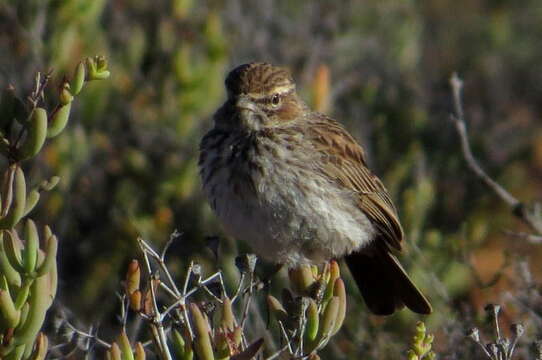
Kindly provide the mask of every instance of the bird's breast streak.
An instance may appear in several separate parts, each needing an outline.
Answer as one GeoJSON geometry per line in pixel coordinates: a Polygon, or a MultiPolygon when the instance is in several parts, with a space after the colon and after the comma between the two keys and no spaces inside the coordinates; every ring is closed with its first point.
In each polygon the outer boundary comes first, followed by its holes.
{"type": "MultiPolygon", "coordinates": [[[[269,261],[294,266],[303,263],[320,263],[332,257],[340,257],[364,246],[373,239],[375,231],[371,223],[355,204],[355,195],[349,191],[334,186],[326,179],[307,168],[312,163],[311,159],[300,159],[292,152],[283,147],[278,150],[270,144],[260,144],[259,152],[271,151],[273,153],[257,157],[265,160],[256,164],[262,171],[255,173],[248,180],[248,165],[239,162],[235,167],[224,167],[205,188],[210,188],[215,182],[215,190],[211,202],[216,204],[216,212],[229,234],[250,244],[255,253],[269,261]],[[255,194],[248,193],[255,190],[255,194]]],[[[250,161],[253,150],[249,150],[247,160],[250,161]]]]}

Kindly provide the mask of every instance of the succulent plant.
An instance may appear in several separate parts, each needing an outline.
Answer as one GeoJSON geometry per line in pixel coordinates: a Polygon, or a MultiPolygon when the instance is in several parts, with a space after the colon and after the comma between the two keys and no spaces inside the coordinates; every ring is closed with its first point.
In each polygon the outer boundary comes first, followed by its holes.
{"type": "Polygon", "coordinates": [[[327,344],[330,338],[339,331],[344,321],[346,313],[346,295],[344,283],[340,276],[340,269],[338,263],[332,259],[322,270],[315,266],[306,265],[289,271],[290,282],[295,293],[301,294],[295,298],[289,290],[284,290],[282,302],[272,295],[268,295],[267,300],[271,313],[276,320],[289,331],[290,336],[287,340],[291,345],[291,355],[300,356],[315,354],[327,344]]]}
{"type": "Polygon", "coordinates": [[[8,165],[4,171],[0,195],[0,358],[8,360],[31,359],[36,360],[45,359],[48,349],[48,339],[40,330],[44,322],[47,311],[52,304],[56,294],[57,284],[57,267],[56,260],[58,240],[48,225],[40,233],[34,221],[26,216],[37,206],[41,191],[51,191],[61,179],[56,176],[42,182],[35,188],[28,190],[26,175],[20,163],[34,157],[41,151],[47,138],[58,136],[66,126],[69,116],[71,103],[83,86],[86,72],[90,73],[86,80],[102,79],[108,77],[107,64],[103,57],[88,58],[83,66],[78,66],[74,78],[74,93],[70,93],[70,84],[65,80],[59,92],[59,105],[50,113],[40,105],[44,97],[44,91],[50,76],[37,73],[34,90],[28,99],[28,106],[30,110],[26,111],[23,102],[16,97],[11,87],[3,92],[0,108],[10,110],[0,113],[4,131],[0,135],[0,154],[8,160],[8,165]]]}
{"type": "Polygon", "coordinates": [[[414,336],[412,340],[411,349],[408,350],[407,355],[407,360],[434,360],[436,357],[435,353],[431,350],[434,337],[432,334],[428,334],[425,326],[424,322],[420,321],[416,325],[416,331],[414,336]]]}

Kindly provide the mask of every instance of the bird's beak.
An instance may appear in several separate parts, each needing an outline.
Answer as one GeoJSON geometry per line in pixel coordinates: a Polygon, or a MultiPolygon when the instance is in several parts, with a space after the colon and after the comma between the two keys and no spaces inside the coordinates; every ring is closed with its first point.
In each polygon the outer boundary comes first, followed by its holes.
{"type": "Polygon", "coordinates": [[[246,96],[240,96],[237,100],[235,105],[238,109],[240,111],[246,110],[254,112],[257,112],[258,110],[256,106],[251,100],[251,99],[246,96]]]}
{"type": "Polygon", "coordinates": [[[237,110],[239,115],[240,125],[244,128],[248,130],[259,130],[262,124],[263,117],[260,110],[257,106],[249,97],[245,96],[241,96],[235,101],[235,106],[237,110]]]}

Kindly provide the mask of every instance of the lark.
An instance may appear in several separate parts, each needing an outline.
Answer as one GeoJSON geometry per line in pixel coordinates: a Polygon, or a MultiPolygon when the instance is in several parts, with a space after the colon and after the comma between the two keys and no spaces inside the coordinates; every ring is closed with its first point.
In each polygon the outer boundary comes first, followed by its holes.
{"type": "Polygon", "coordinates": [[[239,66],[232,70],[226,79],[227,100],[214,114],[214,127],[203,137],[200,147],[199,167],[204,190],[213,209],[228,234],[249,244],[257,255],[271,262],[293,268],[305,264],[321,264],[332,259],[344,258],[370,311],[375,314],[388,315],[405,306],[416,313],[428,314],[432,311],[429,302],[413,283],[393,253],[401,251],[404,234],[394,205],[384,185],[369,169],[363,149],[341,124],[325,115],[311,110],[298,96],[295,83],[288,69],[264,63],[251,63],[239,66]]]}

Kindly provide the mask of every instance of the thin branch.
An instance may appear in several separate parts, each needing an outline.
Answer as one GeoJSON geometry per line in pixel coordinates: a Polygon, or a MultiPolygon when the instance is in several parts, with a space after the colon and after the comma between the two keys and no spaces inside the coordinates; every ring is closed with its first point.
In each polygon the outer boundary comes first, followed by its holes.
{"type": "Polygon", "coordinates": [[[236,288],[235,294],[231,299],[232,303],[234,303],[238,297],[241,291],[243,283],[244,283],[245,275],[244,273],[241,273],[237,289],[236,288]]]}
{"type": "MultiPolygon", "coordinates": [[[[178,297],[181,295],[171,275],[168,270],[166,265],[163,259],[165,256],[165,251],[160,255],[153,249],[141,238],[139,238],[138,241],[142,250],[145,254],[149,253],[151,257],[153,257],[158,264],[160,268],[165,275],[169,283],[169,285],[178,297]]],[[[170,237],[170,241],[166,245],[166,251],[172,241],[170,237]]]]}
{"type": "Polygon", "coordinates": [[[165,258],[166,254],[170,247],[176,239],[182,235],[176,228],[170,235],[168,241],[164,247],[161,254],[160,259],[165,262],[165,258]]]}
{"type": "Polygon", "coordinates": [[[150,324],[154,339],[162,358],[168,360],[172,360],[172,358],[168,348],[166,336],[157,302],[155,285],[158,280],[156,276],[153,273],[149,258],[149,254],[154,257],[157,253],[148,246],[143,239],[139,238],[138,242],[143,252],[145,262],[149,276],[149,282],[152,304],[152,315],[151,313],[152,320],[150,324]]]}
{"type": "Polygon", "coordinates": [[[288,342],[287,344],[283,346],[283,347],[273,354],[271,355],[267,358],[264,360],[272,360],[276,359],[280,356],[286,351],[288,350],[290,344],[288,342]]]}
{"type": "Polygon", "coordinates": [[[30,104],[30,109],[27,117],[24,122],[24,126],[20,130],[17,137],[13,143],[13,147],[16,148],[19,142],[22,138],[25,132],[28,131],[28,124],[30,119],[40,100],[43,101],[44,97],[44,91],[48,84],[51,78],[52,74],[52,70],[49,70],[47,73],[43,74],[39,71],[36,75],[34,89],[31,94],[27,99],[30,104]]]}
{"type": "Polygon", "coordinates": [[[461,99],[461,95],[463,84],[455,72],[450,79],[450,83],[452,87],[455,113],[450,116],[453,121],[460,138],[464,157],[470,169],[505,202],[510,206],[514,208],[520,205],[519,201],[505,189],[492,179],[481,167],[473,156],[468,138],[464,116],[463,108],[461,99]]]}
{"type": "Polygon", "coordinates": [[[475,158],[472,152],[468,138],[461,96],[462,94],[463,82],[454,72],[450,79],[450,84],[452,88],[454,108],[454,113],[449,116],[454,124],[460,138],[463,155],[469,167],[475,174],[479,178],[508,205],[512,208],[513,213],[538,233],[542,233],[542,220],[536,210],[538,209],[530,210],[521,202],[511,194],[503,187],[495,181],[484,171],[475,158]]]}
{"type": "Polygon", "coordinates": [[[526,240],[530,243],[535,244],[541,244],[542,242],[542,236],[524,232],[517,232],[505,230],[504,233],[509,236],[519,238],[526,240]]]}
{"type": "Polygon", "coordinates": [[[249,274],[249,285],[248,292],[245,304],[244,305],[244,309],[241,322],[241,327],[244,331],[244,327],[248,316],[250,303],[252,299],[254,286],[254,273],[251,271],[249,274]]]}
{"type": "Polygon", "coordinates": [[[92,334],[92,331],[87,333],[77,328],[68,321],[66,319],[65,324],[68,328],[81,337],[91,339],[97,343],[107,348],[111,348],[111,345],[105,341],[104,341],[97,337],[97,335],[92,334]]]}

